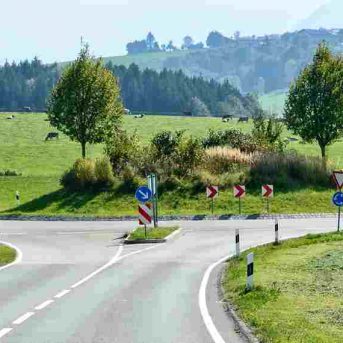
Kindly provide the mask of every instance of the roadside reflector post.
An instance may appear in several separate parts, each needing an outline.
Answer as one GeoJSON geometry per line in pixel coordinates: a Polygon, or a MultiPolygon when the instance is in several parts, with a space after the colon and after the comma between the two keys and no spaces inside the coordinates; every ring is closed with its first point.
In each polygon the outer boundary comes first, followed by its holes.
{"type": "Polygon", "coordinates": [[[253,283],[254,265],[254,253],[249,253],[247,256],[247,276],[246,289],[247,291],[251,291],[253,288],[253,283]]]}
{"type": "Polygon", "coordinates": [[[20,195],[19,191],[16,191],[16,195],[15,196],[18,207],[20,204],[20,195]]]}
{"type": "Polygon", "coordinates": [[[241,198],[245,197],[246,193],[246,189],[244,185],[235,185],[233,188],[233,194],[235,198],[238,198],[239,210],[239,215],[241,215],[242,211],[242,209],[241,198]]]}
{"type": "Polygon", "coordinates": [[[158,189],[157,178],[156,174],[149,174],[148,177],[148,186],[152,193],[152,197],[153,213],[153,221],[155,229],[157,226],[158,228],[158,189]]]}
{"type": "Polygon", "coordinates": [[[239,229],[236,229],[235,232],[235,239],[236,253],[236,257],[239,257],[240,255],[240,242],[239,229]]]}
{"type": "Polygon", "coordinates": [[[278,245],[279,243],[279,224],[277,218],[275,221],[275,244],[278,245]]]}

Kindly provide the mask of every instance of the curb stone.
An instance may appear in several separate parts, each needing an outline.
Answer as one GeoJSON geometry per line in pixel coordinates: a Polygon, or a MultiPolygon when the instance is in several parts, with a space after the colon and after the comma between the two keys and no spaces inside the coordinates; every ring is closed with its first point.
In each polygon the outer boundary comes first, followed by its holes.
{"type": "MultiPolygon", "coordinates": [[[[306,214],[270,214],[234,215],[229,214],[225,215],[175,215],[169,215],[159,216],[159,221],[187,220],[193,221],[216,220],[262,220],[285,219],[298,219],[321,218],[336,218],[338,214],[330,213],[312,213],[306,214]]],[[[0,221],[11,221],[9,220],[18,221],[136,221],[138,216],[111,216],[107,217],[95,216],[58,216],[30,215],[0,215],[0,221]]]]}
{"type": "MultiPolygon", "coordinates": [[[[228,317],[234,321],[235,325],[235,331],[239,332],[249,343],[261,343],[254,334],[252,329],[243,321],[240,318],[237,314],[233,305],[229,301],[225,300],[226,301],[221,301],[225,312],[228,317]]],[[[218,299],[224,299],[224,294],[223,283],[224,273],[226,268],[226,264],[221,266],[221,267],[218,273],[217,281],[218,299]]]]}

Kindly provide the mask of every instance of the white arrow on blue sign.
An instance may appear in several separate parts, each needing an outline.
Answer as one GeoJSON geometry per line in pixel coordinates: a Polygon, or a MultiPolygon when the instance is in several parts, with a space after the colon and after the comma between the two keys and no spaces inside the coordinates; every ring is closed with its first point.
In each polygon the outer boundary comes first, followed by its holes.
{"type": "Polygon", "coordinates": [[[135,197],[139,202],[143,203],[147,202],[151,199],[152,195],[152,193],[148,186],[141,186],[136,190],[135,197]]]}
{"type": "Polygon", "coordinates": [[[333,198],[333,202],[336,206],[341,207],[343,206],[343,192],[338,192],[334,194],[333,198]]]}

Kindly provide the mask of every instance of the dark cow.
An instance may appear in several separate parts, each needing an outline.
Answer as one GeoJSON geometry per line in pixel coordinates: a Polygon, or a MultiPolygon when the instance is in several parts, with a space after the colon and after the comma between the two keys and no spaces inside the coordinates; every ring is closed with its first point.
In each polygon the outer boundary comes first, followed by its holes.
{"type": "Polygon", "coordinates": [[[240,117],[238,120],[238,122],[249,122],[249,117],[240,117]]]}
{"type": "Polygon", "coordinates": [[[134,118],[137,119],[145,117],[144,116],[144,114],[137,114],[139,115],[135,115],[134,118]]]}
{"type": "Polygon", "coordinates": [[[46,137],[45,140],[45,141],[54,139],[58,139],[59,138],[59,134],[56,132],[49,132],[46,137]]]}
{"type": "Polygon", "coordinates": [[[231,120],[232,118],[233,120],[233,115],[224,115],[223,117],[222,115],[222,120],[223,122],[227,122],[231,120]]]}
{"type": "Polygon", "coordinates": [[[190,111],[184,111],[183,114],[185,116],[192,116],[192,112],[190,111]]]}

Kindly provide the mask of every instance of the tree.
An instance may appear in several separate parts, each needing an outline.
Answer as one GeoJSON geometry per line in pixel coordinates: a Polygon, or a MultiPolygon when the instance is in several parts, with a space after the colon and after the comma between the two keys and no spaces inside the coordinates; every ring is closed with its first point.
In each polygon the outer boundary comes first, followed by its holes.
{"type": "Polygon", "coordinates": [[[194,42],[191,36],[186,36],[183,38],[183,42],[182,49],[189,49],[194,43],[194,42]]]}
{"type": "Polygon", "coordinates": [[[321,43],[316,52],[313,59],[313,63],[307,66],[301,73],[298,79],[291,86],[288,99],[285,108],[285,116],[288,127],[296,134],[300,135],[303,140],[307,142],[317,141],[320,147],[323,160],[325,161],[326,157],[326,147],[331,144],[341,136],[343,131],[343,62],[341,58],[333,56],[328,47],[325,43],[321,43]]]}
{"type": "Polygon", "coordinates": [[[120,93],[117,81],[113,74],[102,66],[102,60],[96,60],[90,56],[88,45],[84,45],[81,49],[79,56],[76,61],[66,68],[57,84],[52,91],[48,103],[48,114],[51,125],[64,133],[73,140],[81,144],[83,159],[86,155],[86,143],[90,144],[99,143],[104,141],[107,133],[119,125],[121,117],[124,111],[120,98],[120,93]]]}
{"type": "Polygon", "coordinates": [[[192,115],[197,116],[210,116],[210,113],[206,105],[197,97],[192,97],[190,104],[190,109],[192,113],[192,115]]]}

